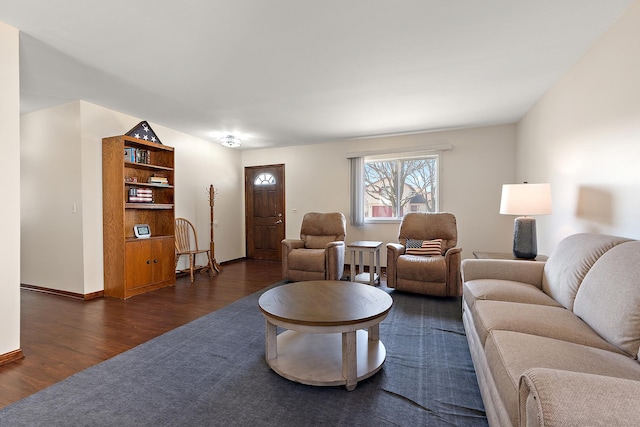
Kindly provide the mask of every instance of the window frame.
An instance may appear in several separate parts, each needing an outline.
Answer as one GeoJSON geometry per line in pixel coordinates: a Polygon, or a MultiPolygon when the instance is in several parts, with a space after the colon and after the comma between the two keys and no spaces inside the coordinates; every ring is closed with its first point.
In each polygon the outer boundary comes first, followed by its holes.
{"type": "Polygon", "coordinates": [[[436,183],[435,194],[435,208],[434,212],[440,212],[442,204],[440,186],[441,188],[442,166],[443,155],[441,151],[429,151],[431,152],[413,153],[391,153],[363,156],[363,162],[361,184],[361,192],[364,220],[364,224],[391,224],[400,223],[404,216],[384,217],[366,217],[366,198],[367,198],[365,174],[365,166],[367,162],[376,161],[401,161],[423,159],[435,158],[436,162],[436,175],[435,179],[436,183]]]}

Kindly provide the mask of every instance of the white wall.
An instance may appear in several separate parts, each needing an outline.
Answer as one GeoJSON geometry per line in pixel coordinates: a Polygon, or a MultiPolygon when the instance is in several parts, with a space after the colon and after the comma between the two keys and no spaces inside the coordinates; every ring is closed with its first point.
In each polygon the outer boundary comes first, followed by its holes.
{"type": "Polygon", "coordinates": [[[21,116],[21,241],[21,283],[79,293],[83,293],[83,262],[82,195],[80,136],[80,102],[75,102],[21,116]],[[75,204],[77,213],[72,213],[75,204]]]}
{"type": "Polygon", "coordinates": [[[0,147],[2,155],[0,157],[0,181],[2,185],[2,200],[3,206],[0,210],[0,221],[3,225],[2,242],[0,249],[0,356],[20,349],[20,185],[20,123],[19,110],[20,106],[19,91],[19,34],[18,30],[0,22],[0,103],[0,147]]]}
{"type": "Polygon", "coordinates": [[[636,2],[604,36],[590,50],[537,104],[518,124],[518,143],[517,168],[519,180],[534,182],[551,182],[554,214],[538,218],[538,239],[539,251],[548,253],[559,240],[570,234],[581,232],[593,232],[640,238],[638,215],[640,209],[640,107],[640,2],[636,2]]]}
{"type": "MultiPolygon", "coordinates": [[[[26,182],[22,189],[24,225],[22,232],[22,283],[83,294],[103,290],[102,229],[102,176],[101,169],[102,137],[124,134],[142,120],[83,101],[74,102],[24,115],[22,119],[23,136],[22,147],[23,176],[26,182]],[[46,196],[42,194],[44,181],[48,183],[46,196]],[[75,203],[76,213],[72,209],[75,203]]],[[[219,190],[215,214],[220,226],[216,228],[216,259],[221,262],[244,256],[244,242],[239,232],[243,227],[242,203],[243,197],[243,185],[240,153],[159,125],[149,123],[164,144],[176,148],[175,178],[176,192],[176,216],[188,217],[196,226],[200,245],[208,248],[210,231],[209,200],[206,191],[211,184],[219,190]]]]}
{"type": "MultiPolygon", "coordinates": [[[[243,166],[252,166],[285,163],[286,195],[286,237],[299,238],[300,226],[304,213],[312,211],[340,211],[349,217],[349,164],[346,158],[347,153],[397,148],[400,152],[403,148],[449,144],[453,146],[452,150],[443,152],[441,183],[441,211],[449,211],[456,215],[458,224],[459,244],[463,249],[463,257],[472,257],[472,251],[511,251],[513,218],[498,215],[502,184],[515,182],[515,155],[516,139],[515,124],[490,127],[354,140],[281,148],[244,151],[242,158],[243,166]]],[[[399,222],[388,224],[367,224],[362,227],[347,226],[347,242],[359,240],[397,241],[399,222]]],[[[386,264],[386,251],[383,251],[383,264],[386,264]]]]}
{"type": "Polygon", "coordinates": [[[166,128],[158,126],[162,133],[152,125],[153,129],[162,135],[163,142],[176,148],[175,161],[175,175],[176,217],[185,217],[196,225],[200,248],[208,248],[210,240],[210,211],[208,191],[210,184],[218,190],[215,202],[215,218],[218,223],[214,230],[215,236],[215,256],[218,263],[245,257],[245,247],[243,234],[244,224],[243,202],[244,198],[244,182],[240,151],[223,147],[217,143],[200,139],[166,128]]]}

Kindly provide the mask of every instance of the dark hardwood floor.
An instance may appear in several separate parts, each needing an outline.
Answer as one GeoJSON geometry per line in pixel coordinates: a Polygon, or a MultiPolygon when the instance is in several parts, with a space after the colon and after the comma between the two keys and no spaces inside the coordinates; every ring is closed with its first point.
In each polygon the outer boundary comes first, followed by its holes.
{"type": "Polygon", "coordinates": [[[196,275],[195,284],[190,284],[188,275],[179,277],[175,285],[125,300],[102,298],[85,301],[28,290],[21,290],[21,348],[25,357],[21,360],[0,367],[0,408],[34,393],[89,367],[99,363],[199,317],[218,309],[281,280],[281,264],[277,262],[242,260],[223,265],[223,271],[212,279],[208,273],[196,275]]]}

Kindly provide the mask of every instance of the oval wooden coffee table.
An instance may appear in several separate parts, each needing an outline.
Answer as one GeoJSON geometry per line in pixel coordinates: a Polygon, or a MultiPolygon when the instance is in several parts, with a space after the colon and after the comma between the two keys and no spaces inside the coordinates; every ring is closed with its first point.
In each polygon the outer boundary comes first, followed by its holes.
{"type": "Polygon", "coordinates": [[[355,389],[357,382],[371,376],[379,371],[386,357],[386,350],[379,338],[379,323],[387,317],[392,305],[392,298],[385,292],[377,288],[358,283],[339,281],[308,281],[283,285],[267,291],[259,298],[259,306],[266,320],[265,358],[270,367],[277,373],[287,379],[309,385],[326,386],[344,385],[348,391],[355,389]],[[288,329],[277,335],[277,326],[288,329]]]}

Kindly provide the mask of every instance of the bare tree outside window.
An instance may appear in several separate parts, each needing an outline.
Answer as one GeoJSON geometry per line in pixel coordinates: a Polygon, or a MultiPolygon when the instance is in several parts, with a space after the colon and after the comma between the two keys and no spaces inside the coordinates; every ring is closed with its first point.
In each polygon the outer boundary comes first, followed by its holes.
{"type": "Polygon", "coordinates": [[[381,160],[365,160],[364,171],[365,201],[365,218],[400,218],[409,212],[436,212],[438,208],[437,192],[438,178],[438,155],[418,158],[381,160]]]}

